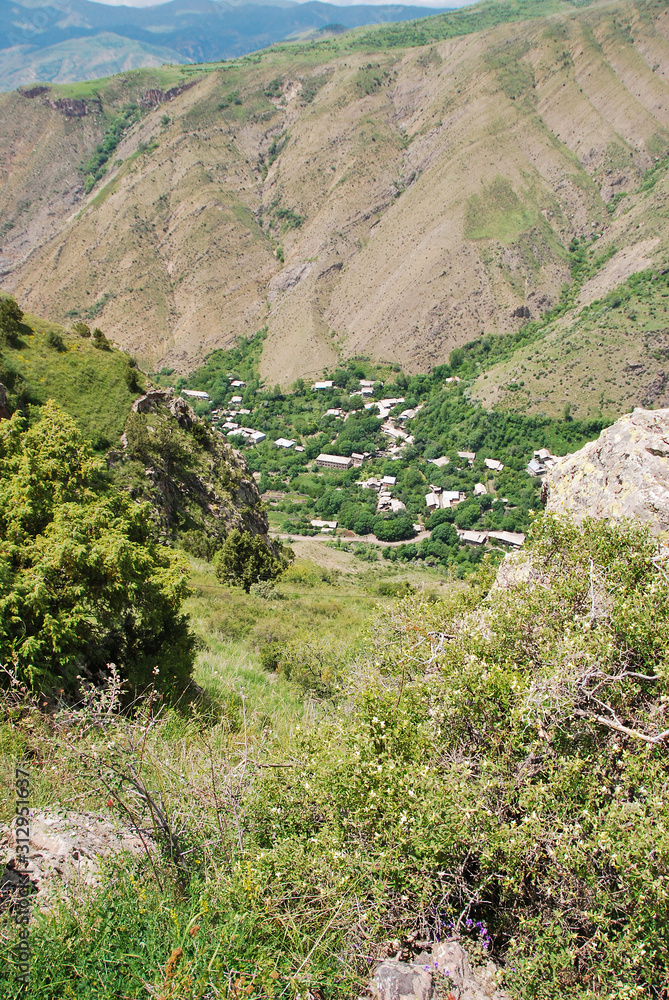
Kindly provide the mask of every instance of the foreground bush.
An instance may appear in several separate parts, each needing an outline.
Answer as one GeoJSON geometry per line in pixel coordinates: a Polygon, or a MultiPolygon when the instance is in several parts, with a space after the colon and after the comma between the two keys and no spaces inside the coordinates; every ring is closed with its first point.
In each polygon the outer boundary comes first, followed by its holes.
{"type": "Polygon", "coordinates": [[[135,504],[127,495],[110,487],[100,463],[69,417],[51,402],[42,409],[39,421],[29,429],[18,413],[0,425],[0,660],[32,689],[59,688],[70,694],[77,688],[77,674],[94,680],[105,673],[106,663],[115,662],[132,688],[149,685],[158,666],[163,688],[181,691],[188,681],[193,660],[193,640],[180,605],[187,591],[181,560],[155,540],[147,506],[135,504]]]}
{"type": "MultiPolygon", "coordinates": [[[[407,936],[434,937],[452,933],[453,924],[485,950],[490,932],[494,959],[502,963],[509,996],[522,999],[664,997],[669,987],[669,808],[667,804],[667,675],[669,640],[669,586],[653,540],[642,530],[589,523],[578,529],[554,519],[542,519],[532,537],[533,583],[490,592],[489,577],[439,603],[415,594],[376,614],[363,652],[341,664],[338,647],[278,650],[314,689],[336,665],[338,706],[322,710],[281,740],[264,727],[229,733],[221,723],[201,738],[202,719],[165,714],[151,726],[139,719],[132,737],[115,738],[124,747],[115,775],[130,762],[149,788],[160,787],[163,806],[188,851],[186,869],[121,870],[87,906],[32,930],[37,964],[28,998],[135,995],[140,981],[164,997],[243,996],[269,998],[321,995],[326,998],[358,996],[384,944],[407,936]],[[181,949],[178,968],[169,961],[181,949]]],[[[86,765],[95,775],[104,774],[112,751],[109,731],[103,731],[86,765]]],[[[151,826],[146,803],[140,821],[151,826]]]]}
{"type": "Polygon", "coordinates": [[[538,583],[494,592],[482,603],[467,595],[445,608],[414,596],[379,617],[370,636],[370,652],[351,688],[356,711],[344,711],[305,734],[291,752],[302,761],[298,769],[272,772],[259,788],[250,814],[270,897],[281,890],[286,901],[327,895],[356,901],[364,915],[362,934],[376,941],[413,930],[436,935],[462,916],[487,923],[513,995],[530,997],[663,995],[669,984],[669,807],[667,800],[666,696],[669,641],[669,588],[653,542],[643,530],[588,523],[581,529],[547,518],[535,529],[534,557],[538,583]]]}

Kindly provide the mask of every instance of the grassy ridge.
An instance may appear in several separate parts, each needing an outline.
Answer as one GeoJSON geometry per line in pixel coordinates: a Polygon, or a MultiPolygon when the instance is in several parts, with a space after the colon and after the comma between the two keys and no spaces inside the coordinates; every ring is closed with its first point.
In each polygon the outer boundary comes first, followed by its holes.
{"type": "Polygon", "coordinates": [[[320,41],[279,43],[255,53],[235,59],[189,65],[139,69],[98,80],[49,85],[55,96],[94,100],[119,107],[129,92],[137,92],[156,87],[167,89],[195,79],[210,72],[272,60],[278,52],[294,56],[313,56],[317,61],[355,51],[377,51],[417,47],[484,30],[506,23],[541,17],[584,5],[570,0],[483,0],[475,5],[446,14],[435,15],[411,21],[354,29],[339,38],[331,38],[320,41]]]}
{"type": "Polygon", "coordinates": [[[133,400],[140,394],[144,381],[143,376],[131,365],[128,356],[113,348],[102,350],[95,347],[93,341],[70,333],[59,326],[26,314],[23,321],[22,333],[18,347],[3,347],[1,380],[7,386],[12,406],[42,405],[49,399],[53,399],[72,416],[98,449],[104,450],[117,445],[133,400]],[[55,334],[62,339],[63,348],[51,346],[50,337],[55,334]]]}

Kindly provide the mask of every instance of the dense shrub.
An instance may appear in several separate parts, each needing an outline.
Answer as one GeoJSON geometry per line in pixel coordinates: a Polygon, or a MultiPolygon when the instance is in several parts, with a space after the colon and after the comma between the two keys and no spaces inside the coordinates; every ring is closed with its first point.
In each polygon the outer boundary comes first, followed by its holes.
{"type": "Polygon", "coordinates": [[[47,333],[47,342],[49,346],[62,353],[66,351],[66,347],[62,336],[59,332],[52,330],[47,333]]]}
{"type": "Polygon", "coordinates": [[[654,564],[656,546],[643,530],[588,523],[580,529],[547,517],[534,530],[534,561],[540,584],[495,591],[481,604],[485,591],[468,590],[437,606],[416,595],[385,611],[371,628],[368,656],[348,672],[353,706],[295,738],[290,751],[301,762],[299,773],[271,772],[257,790],[251,815],[264,895],[274,897],[279,876],[285,899],[334,893],[344,908],[349,894],[365,901],[365,935],[378,940],[413,930],[440,935],[461,914],[486,923],[512,995],[530,998],[660,996],[667,989],[669,898],[669,804],[666,797],[666,732],[669,631],[669,586],[654,564]]]}
{"type": "Polygon", "coordinates": [[[374,519],[374,533],[379,540],[393,542],[413,538],[416,534],[411,517],[405,514],[393,515],[386,518],[379,516],[374,519]]]}
{"type": "Polygon", "coordinates": [[[20,328],[24,313],[13,298],[7,296],[0,299],[0,342],[11,346],[15,345],[20,333],[20,328]]]}
{"type": "Polygon", "coordinates": [[[59,687],[70,693],[77,688],[77,674],[95,678],[113,661],[133,688],[151,683],[154,668],[159,667],[161,687],[181,692],[188,681],[193,660],[193,640],[180,605],[188,589],[180,559],[158,544],[151,533],[149,511],[109,485],[100,462],[67,416],[51,401],[41,411],[39,422],[28,430],[19,414],[0,424],[0,661],[15,670],[18,678],[34,689],[59,687]]]}

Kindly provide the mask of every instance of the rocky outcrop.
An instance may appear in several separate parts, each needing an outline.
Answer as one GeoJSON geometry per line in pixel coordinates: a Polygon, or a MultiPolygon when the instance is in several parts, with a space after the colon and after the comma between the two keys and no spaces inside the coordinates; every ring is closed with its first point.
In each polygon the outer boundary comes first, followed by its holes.
{"type": "Polygon", "coordinates": [[[232,447],[226,437],[200,419],[187,401],[176,394],[172,388],[152,388],[132,403],[132,411],[121,440],[123,451],[113,451],[107,457],[116,485],[127,490],[135,499],[150,501],[162,534],[172,539],[191,532],[202,533],[215,547],[233,527],[267,536],[268,528],[257,487],[251,476],[244,455],[232,447]]]}
{"type": "Polygon", "coordinates": [[[431,951],[420,952],[411,962],[395,960],[384,960],[376,969],[369,990],[377,1000],[446,1000],[450,997],[454,1000],[506,1000],[506,994],[497,987],[497,967],[490,960],[483,966],[472,969],[467,953],[458,940],[448,939],[434,945],[431,951]]]}
{"type": "Polygon", "coordinates": [[[200,421],[191,406],[181,396],[175,396],[173,388],[155,389],[150,390],[144,395],[135,400],[132,405],[132,411],[136,413],[145,414],[156,410],[160,404],[167,404],[170,413],[176,420],[180,427],[185,430],[189,430],[200,421]]]}
{"type": "Polygon", "coordinates": [[[52,109],[57,111],[69,118],[81,118],[87,116],[89,112],[88,106],[85,101],[73,98],[58,98],[55,100],[44,99],[52,109]]]}
{"type": "Polygon", "coordinates": [[[135,400],[132,405],[132,411],[136,413],[146,413],[154,410],[157,404],[162,403],[170,403],[174,396],[174,392],[172,388],[166,389],[151,389],[144,395],[135,400]]]}
{"type": "Polygon", "coordinates": [[[568,516],[579,523],[586,517],[617,520],[632,519],[647,523],[654,534],[662,537],[669,532],[669,409],[649,410],[638,408],[603,431],[598,439],[585,445],[582,449],[562,459],[549,471],[544,487],[547,512],[568,516]]]}
{"type": "Polygon", "coordinates": [[[14,825],[0,827],[0,864],[5,865],[0,877],[6,895],[27,876],[37,894],[36,907],[47,912],[57,899],[77,898],[85,888],[98,885],[101,863],[105,857],[127,851],[136,858],[155,847],[149,834],[143,833],[141,837],[134,831],[91,813],[69,813],[45,810],[34,813],[30,819],[30,844],[29,861],[24,869],[15,866],[16,838],[14,825]]]}

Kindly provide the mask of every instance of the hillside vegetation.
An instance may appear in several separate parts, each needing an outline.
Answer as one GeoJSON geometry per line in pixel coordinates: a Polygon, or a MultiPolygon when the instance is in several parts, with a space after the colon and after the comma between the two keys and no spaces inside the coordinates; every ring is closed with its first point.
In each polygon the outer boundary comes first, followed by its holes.
{"type": "MultiPolygon", "coordinates": [[[[482,334],[512,333],[559,305],[564,285],[576,281],[583,303],[601,299],[640,271],[652,269],[667,258],[668,50],[666,5],[648,0],[568,5],[541,0],[517,4],[504,0],[419,22],[373,28],[316,43],[285,44],[230,63],[140,71],[91,83],[4,95],[0,101],[0,133],[4,138],[2,280],[27,306],[64,322],[74,310],[99,319],[115,341],[153,365],[190,369],[212,350],[268,325],[260,374],[283,385],[354,355],[396,361],[412,373],[447,360],[451,350],[482,334]],[[599,238],[586,275],[574,269],[573,238],[590,245],[593,233],[599,238]]],[[[597,366],[595,392],[581,392],[579,370],[546,403],[561,409],[573,391],[575,413],[585,417],[636,401],[663,366],[645,344],[646,318],[639,309],[597,366]],[[608,387],[621,380],[632,348],[645,380],[626,395],[608,387]]],[[[545,343],[577,321],[577,300],[545,343]]],[[[501,373],[502,387],[515,379],[501,373]]]]}
{"type": "MultiPolygon", "coordinates": [[[[667,925],[666,760],[659,734],[666,729],[667,582],[655,563],[655,544],[638,529],[589,524],[578,530],[548,517],[535,527],[532,549],[541,584],[489,592],[490,577],[435,602],[416,595],[377,612],[356,648],[335,664],[327,699],[301,716],[280,667],[272,704],[268,686],[233,690],[213,721],[144,706],[134,718],[110,715],[105,701],[62,712],[53,731],[35,705],[4,702],[3,744],[12,767],[15,754],[28,756],[41,803],[60,802],[66,784],[70,804],[126,817],[125,808],[151,829],[150,805],[159,788],[162,848],[149,859],[116,859],[97,886],[35,920],[30,998],[138,995],[145,989],[174,998],[229,995],[267,998],[309,992],[344,998],[362,990],[374,961],[395,941],[408,953],[456,928],[475,956],[502,961],[504,986],[515,998],[651,998],[667,990],[667,925]]],[[[224,654],[203,682],[220,696],[224,654]]],[[[3,924],[2,948],[13,947],[12,924],[3,924]]],[[[309,677],[309,651],[303,646],[296,661],[309,677]]]]}

